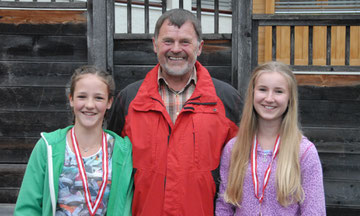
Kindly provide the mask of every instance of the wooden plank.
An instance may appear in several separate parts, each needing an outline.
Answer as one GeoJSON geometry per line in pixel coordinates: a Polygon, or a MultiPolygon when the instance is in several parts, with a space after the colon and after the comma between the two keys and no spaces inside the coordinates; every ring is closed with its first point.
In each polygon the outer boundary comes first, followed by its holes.
{"type": "Polygon", "coordinates": [[[143,65],[135,66],[136,65],[131,66],[127,66],[115,65],[114,68],[114,72],[113,74],[116,85],[116,91],[118,92],[124,88],[128,85],[134,82],[139,80],[144,79],[148,71],[149,71],[156,65],[142,66],[143,65]]]}
{"type": "Polygon", "coordinates": [[[2,150],[2,152],[0,152],[0,163],[7,163],[14,164],[23,163],[27,163],[29,159],[30,155],[32,151],[32,147],[31,149],[22,149],[18,148],[20,149],[8,150],[2,150]]]}
{"type": "Polygon", "coordinates": [[[114,43],[114,65],[153,65],[157,64],[157,60],[156,55],[153,50],[152,40],[115,40],[114,43]]]}
{"type": "Polygon", "coordinates": [[[335,180],[325,179],[324,182],[324,187],[326,192],[325,195],[326,202],[328,205],[349,206],[359,207],[360,193],[360,183],[357,179],[357,181],[353,181],[335,180]]]}
{"type": "MultiPolygon", "coordinates": [[[[272,60],[272,51],[273,47],[272,42],[273,41],[272,34],[272,27],[270,26],[265,26],[264,28],[263,26],[265,33],[264,31],[265,36],[264,47],[264,62],[267,62],[272,60]]],[[[260,42],[259,45],[260,47],[260,42]]]]}
{"type": "Polygon", "coordinates": [[[295,51],[294,56],[295,54],[294,64],[297,65],[308,65],[308,50],[309,36],[308,38],[309,32],[309,27],[305,26],[296,26],[295,29],[295,51]]]}
{"type": "Polygon", "coordinates": [[[279,25],[288,26],[292,25],[297,26],[327,26],[331,25],[332,26],[341,25],[339,26],[348,25],[359,26],[360,24],[358,21],[360,19],[360,15],[357,14],[341,15],[341,17],[332,15],[310,15],[312,16],[306,15],[296,15],[294,14],[290,16],[283,14],[253,14],[252,17],[253,20],[258,20],[260,26],[277,26],[279,25]]]}
{"type": "Polygon", "coordinates": [[[310,86],[306,85],[308,86],[300,86],[298,87],[299,97],[300,100],[313,100],[318,101],[318,100],[339,101],[337,102],[344,101],[360,101],[359,94],[360,96],[360,85],[358,86],[350,86],[328,87],[324,87],[310,86]]]}
{"type": "Polygon", "coordinates": [[[274,14],[275,12],[275,0],[266,0],[265,3],[265,14],[274,14]]]}
{"type": "Polygon", "coordinates": [[[253,6],[252,4],[253,14],[264,14],[265,12],[265,10],[266,0],[253,0],[253,6]]]}
{"type": "Polygon", "coordinates": [[[344,152],[357,152],[357,148],[352,145],[352,143],[360,143],[360,138],[359,136],[360,132],[360,128],[357,126],[338,125],[322,126],[324,125],[314,126],[303,124],[303,129],[304,133],[310,140],[316,144],[316,146],[320,146],[323,151],[332,151],[328,145],[331,145],[328,143],[343,143],[338,147],[343,149],[344,152]]]}
{"type": "Polygon", "coordinates": [[[26,166],[25,164],[0,164],[0,175],[1,187],[20,187],[22,182],[23,176],[25,172],[26,166]]]}
{"type": "MultiPolygon", "coordinates": [[[[266,63],[265,62],[265,50],[269,50],[264,46],[266,46],[265,43],[267,37],[265,35],[265,28],[270,28],[268,27],[259,27],[258,30],[258,43],[257,41],[258,50],[257,48],[258,54],[258,64],[266,63]]],[[[270,45],[271,47],[271,44],[270,45]]]]}
{"type": "Polygon", "coordinates": [[[107,1],[92,1],[92,5],[88,4],[88,26],[89,30],[87,36],[87,51],[88,51],[87,55],[89,64],[97,66],[100,70],[107,70],[108,65],[107,64],[107,54],[108,47],[107,40],[108,42],[107,33],[107,13],[106,15],[107,7],[107,1]]]}
{"type": "Polygon", "coordinates": [[[197,17],[196,15],[197,18],[200,22],[201,24],[201,0],[196,0],[196,13],[197,17]]]}
{"type": "Polygon", "coordinates": [[[205,66],[231,66],[231,41],[227,40],[205,40],[201,55],[197,59],[205,66]]]}
{"type": "Polygon", "coordinates": [[[112,73],[114,69],[114,64],[113,62],[114,58],[113,53],[114,55],[114,49],[113,51],[114,46],[114,42],[115,24],[115,5],[114,0],[110,0],[112,1],[106,1],[106,19],[107,25],[106,23],[107,29],[107,37],[106,41],[107,47],[106,52],[107,50],[107,58],[105,59],[106,63],[106,70],[110,73],[112,73]]]}
{"type": "Polygon", "coordinates": [[[23,1],[15,0],[15,2],[4,1],[0,2],[0,6],[2,7],[19,8],[17,7],[24,8],[43,8],[52,9],[50,8],[57,9],[73,9],[84,10],[86,7],[87,2],[71,2],[73,3],[65,2],[56,2],[55,0],[51,0],[51,2],[37,2],[37,0],[35,0],[32,2],[27,2],[23,1]]]}
{"type": "Polygon", "coordinates": [[[0,23],[0,30],[1,34],[16,35],[45,35],[68,36],[85,36],[86,34],[86,23],[72,23],[50,24],[16,24],[0,23]]]}
{"type": "Polygon", "coordinates": [[[276,39],[276,60],[279,61],[280,61],[286,64],[290,64],[290,26],[277,26],[276,31],[277,38],[276,39]]]}
{"type": "Polygon", "coordinates": [[[351,26],[350,29],[350,65],[360,65],[360,26],[351,26]]]}
{"type": "Polygon", "coordinates": [[[215,0],[214,3],[214,33],[217,34],[219,33],[219,0],[215,0]]]}
{"type": "Polygon", "coordinates": [[[13,24],[17,25],[24,24],[30,24],[34,25],[43,24],[51,24],[49,25],[58,24],[66,24],[70,23],[77,24],[82,24],[86,23],[86,11],[82,10],[20,10],[22,9],[14,10],[0,9],[1,18],[0,23],[13,24]]]}
{"type": "Polygon", "coordinates": [[[27,163],[31,153],[36,143],[40,138],[40,133],[35,137],[26,136],[20,137],[4,137],[4,136],[0,138],[0,164],[10,163],[13,164],[23,164],[27,163]]]}
{"type": "Polygon", "coordinates": [[[5,137],[34,137],[38,136],[41,132],[45,131],[47,132],[57,130],[55,129],[66,127],[72,123],[72,116],[70,110],[24,110],[22,111],[0,111],[0,134],[5,137]]]}
{"type": "Polygon", "coordinates": [[[296,77],[299,86],[304,86],[306,85],[311,86],[324,87],[353,86],[353,87],[358,89],[358,87],[354,87],[360,85],[360,76],[356,75],[323,75],[319,74],[315,75],[301,75],[297,74],[296,77]]]}
{"type": "MultiPolygon", "coordinates": [[[[354,141],[350,142],[342,141],[338,142],[332,141],[326,141],[320,140],[322,141],[317,141],[315,144],[317,149],[320,154],[328,155],[328,158],[330,158],[337,154],[337,156],[343,157],[347,155],[351,156],[355,156],[354,159],[359,160],[360,150],[360,142],[354,141]]],[[[332,132],[334,131],[328,130],[328,132],[332,132]]],[[[352,164],[358,166],[359,164],[352,164]]]]}
{"type": "Polygon", "coordinates": [[[0,61],[0,87],[17,87],[21,86],[42,87],[65,87],[69,81],[71,76],[75,69],[88,63],[86,61],[82,62],[30,62],[8,61],[0,61]]]}
{"type": "Polygon", "coordinates": [[[327,216],[337,216],[341,215],[354,216],[360,215],[360,206],[353,206],[335,205],[327,205],[327,209],[326,207],[327,212],[327,216]]]}
{"type": "Polygon", "coordinates": [[[301,121],[303,125],[310,126],[332,126],[336,125],[350,127],[359,127],[360,115],[355,115],[359,113],[360,107],[360,101],[329,101],[323,100],[319,101],[313,100],[301,100],[299,109],[300,111],[301,121]]]}
{"type": "Polygon", "coordinates": [[[69,108],[69,106],[65,88],[59,87],[0,87],[0,95],[2,95],[2,100],[0,100],[0,110],[14,110],[29,109],[52,110],[65,109],[69,108]]]}
{"type": "Polygon", "coordinates": [[[346,181],[353,180],[360,180],[360,154],[353,154],[337,152],[333,153],[323,153],[319,152],[320,159],[322,164],[324,179],[333,179],[346,181]]]}
{"type": "Polygon", "coordinates": [[[20,188],[6,187],[0,187],[0,203],[15,203],[18,195],[19,189],[20,188]]]}
{"type": "Polygon", "coordinates": [[[1,60],[10,61],[18,60],[37,61],[45,62],[48,61],[54,62],[65,61],[74,62],[87,60],[87,55],[86,36],[47,36],[37,35],[33,36],[29,35],[0,35],[0,48],[1,46],[0,52],[1,60]]]}
{"type": "Polygon", "coordinates": [[[314,26],[313,29],[313,65],[326,65],[326,37],[327,39],[326,31],[326,27],[322,26],[314,26]]]}
{"type": "Polygon", "coordinates": [[[246,92],[246,87],[252,70],[258,62],[257,59],[258,53],[253,51],[253,47],[258,43],[253,43],[253,40],[257,40],[258,36],[257,33],[257,29],[252,30],[254,28],[251,17],[252,17],[252,11],[248,9],[251,8],[253,4],[252,0],[248,1],[244,1],[240,3],[239,1],[232,1],[233,5],[232,6],[233,11],[232,20],[233,25],[232,36],[232,68],[233,78],[232,83],[236,86],[243,98],[246,92]]]}

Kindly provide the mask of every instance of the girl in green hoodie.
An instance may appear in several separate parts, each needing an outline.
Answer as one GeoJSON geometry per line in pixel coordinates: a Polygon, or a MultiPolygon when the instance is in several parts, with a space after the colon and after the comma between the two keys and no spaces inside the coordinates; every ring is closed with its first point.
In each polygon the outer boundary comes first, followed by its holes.
{"type": "Polygon", "coordinates": [[[75,116],[75,124],[49,133],[41,133],[41,138],[37,143],[30,157],[16,204],[14,215],[59,215],[131,215],[131,205],[133,193],[132,158],[131,143],[127,137],[123,138],[108,130],[103,130],[102,126],[105,113],[111,107],[115,85],[111,75],[92,66],[84,66],[75,70],[70,82],[69,102],[75,116]]]}

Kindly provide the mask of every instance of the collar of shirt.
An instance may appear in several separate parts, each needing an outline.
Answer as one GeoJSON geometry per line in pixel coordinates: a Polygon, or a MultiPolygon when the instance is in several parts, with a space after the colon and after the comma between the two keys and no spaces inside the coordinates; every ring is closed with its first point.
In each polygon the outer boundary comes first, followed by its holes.
{"type": "Polygon", "coordinates": [[[179,94],[183,92],[186,88],[186,87],[190,85],[193,80],[194,85],[196,85],[197,81],[197,76],[196,67],[194,66],[193,72],[189,78],[189,79],[183,89],[179,90],[181,91],[176,91],[169,87],[168,83],[165,78],[162,74],[161,71],[161,67],[159,67],[158,72],[158,86],[160,92],[161,86],[164,82],[165,83],[169,90],[176,94],[179,94]],[[162,80],[163,82],[160,81],[162,80]]]}

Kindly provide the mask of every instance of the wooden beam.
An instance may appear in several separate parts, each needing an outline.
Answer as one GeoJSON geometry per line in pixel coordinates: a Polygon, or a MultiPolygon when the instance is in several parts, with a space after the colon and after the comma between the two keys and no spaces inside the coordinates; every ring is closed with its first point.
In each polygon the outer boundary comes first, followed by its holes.
{"type": "Polygon", "coordinates": [[[107,8],[106,1],[102,1],[90,0],[88,2],[88,63],[94,65],[103,70],[107,70],[107,41],[106,43],[107,35],[107,8]]]}
{"type": "Polygon", "coordinates": [[[244,1],[232,0],[233,13],[232,20],[233,25],[232,30],[232,82],[233,86],[237,86],[241,96],[244,98],[245,96],[248,81],[250,77],[251,72],[253,68],[257,63],[257,49],[253,53],[252,49],[255,44],[252,44],[252,36],[256,42],[258,37],[257,33],[257,29],[253,31],[251,18],[252,14],[252,10],[248,10],[252,7],[252,0],[248,1],[244,1]]]}
{"type": "Polygon", "coordinates": [[[62,10],[64,11],[56,10],[57,11],[51,10],[12,10],[0,9],[0,13],[1,17],[0,19],[0,23],[7,24],[17,24],[15,25],[24,24],[59,24],[72,23],[76,24],[81,23],[85,23],[87,19],[86,18],[86,12],[81,10],[75,11],[70,11],[62,10]]]}

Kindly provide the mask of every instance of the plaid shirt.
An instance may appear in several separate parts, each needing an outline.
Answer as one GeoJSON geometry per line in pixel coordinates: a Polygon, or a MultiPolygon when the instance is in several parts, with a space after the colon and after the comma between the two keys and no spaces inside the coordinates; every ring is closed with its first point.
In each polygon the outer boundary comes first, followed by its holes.
{"type": "Polygon", "coordinates": [[[181,111],[185,102],[190,98],[194,91],[197,80],[196,71],[195,67],[194,66],[194,71],[191,75],[187,83],[184,88],[179,91],[176,91],[170,88],[164,77],[162,76],[161,72],[161,68],[159,67],[158,75],[158,79],[159,93],[171,118],[172,122],[175,124],[176,119],[179,114],[181,111]]]}

